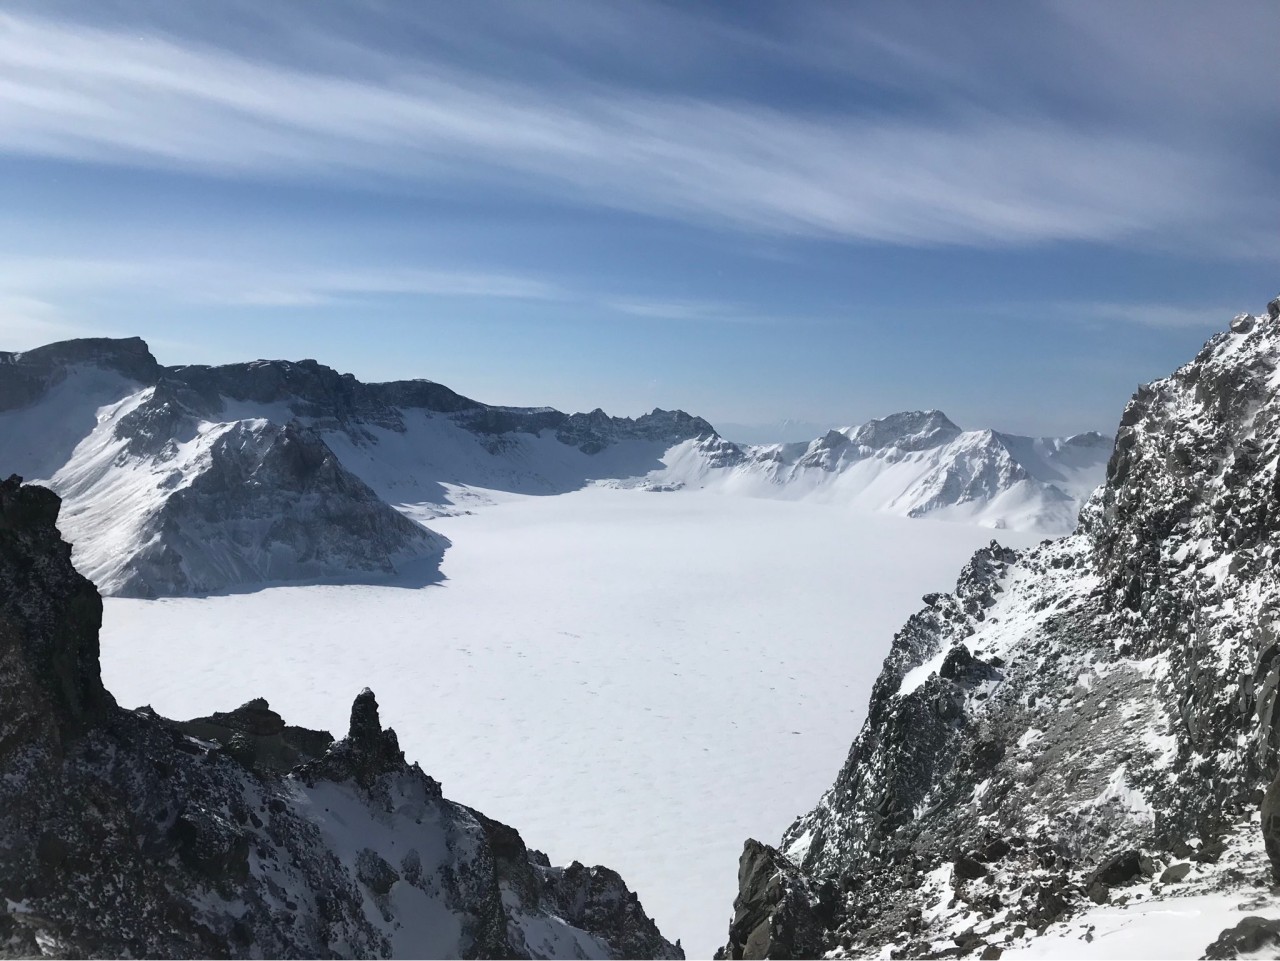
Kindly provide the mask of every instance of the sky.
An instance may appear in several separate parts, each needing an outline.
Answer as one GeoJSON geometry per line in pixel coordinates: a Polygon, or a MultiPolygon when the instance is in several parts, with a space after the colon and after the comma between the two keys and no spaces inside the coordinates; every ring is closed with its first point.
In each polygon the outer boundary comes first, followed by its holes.
{"type": "Polygon", "coordinates": [[[147,2],[10,0],[0,9],[0,349],[19,350],[74,336],[144,336],[163,364],[311,357],[366,380],[428,377],[482,401],[634,415],[656,407],[685,409],[744,432],[847,425],[902,409],[942,408],[960,425],[1049,434],[1113,429],[1133,388],[1182,364],[1237,312],[1260,312],[1280,290],[1280,92],[1274,65],[1280,5],[1269,2],[776,3],[552,2],[147,2]]]}

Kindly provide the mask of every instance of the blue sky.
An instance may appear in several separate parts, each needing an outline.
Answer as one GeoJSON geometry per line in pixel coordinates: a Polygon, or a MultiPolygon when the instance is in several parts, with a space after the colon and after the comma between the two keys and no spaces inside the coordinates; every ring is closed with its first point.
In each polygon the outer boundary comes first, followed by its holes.
{"type": "Polygon", "coordinates": [[[313,357],[368,380],[424,376],[486,401],[632,413],[679,406],[718,422],[848,424],[904,408],[941,407],[962,425],[1050,433],[1113,428],[1133,387],[1182,363],[1238,310],[1260,310],[1280,289],[1280,88],[1273,65],[1280,10],[1274,3],[680,3],[553,0],[497,3],[17,3],[0,11],[0,348],[21,349],[74,335],[144,335],[164,363],[313,357]]]}

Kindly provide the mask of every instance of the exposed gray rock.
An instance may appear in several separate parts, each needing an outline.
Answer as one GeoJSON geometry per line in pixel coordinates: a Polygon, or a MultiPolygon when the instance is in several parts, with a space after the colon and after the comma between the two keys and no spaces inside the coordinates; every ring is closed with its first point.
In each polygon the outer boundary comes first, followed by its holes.
{"type": "MultiPolygon", "coordinates": [[[[1122,417],[1104,485],[1082,510],[1077,533],[1020,553],[992,547],[975,555],[951,594],[931,594],[894,640],[872,694],[867,719],[832,789],[785,833],[780,849],[796,870],[779,873],[778,905],[832,881],[843,893],[821,938],[821,951],[931,958],[968,910],[990,919],[987,926],[1041,930],[1098,901],[1126,899],[1123,886],[1150,878],[1170,856],[1212,865],[1224,855],[1226,835],[1242,832],[1280,766],[1280,651],[1273,624],[1280,602],[1280,472],[1280,323],[1272,317],[1233,325],[1172,376],[1138,390],[1122,417]],[[985,877],[951,868],[982,851],[993,835],[1010,848],[985,877]],[[937,883],[940,871],[952,876],[955,885],[937,883]]],[[[1253,883],[1238,871],[1223,873],[1223,885],[1253,883]]]]}
{"type": "Polygon", "coordinates": [[[1178,883],[1184,881],[1189,874],[1192,866],[1189,862],[1182,862],[1170,866],[1162,872],[1159,879],[1162,884],[1178,883]]]}
{"type": "MultiPolygon", "coordinates": [[[[754,840],[748,840],[739,863],[739,892],[735,901],[728,945],[717,954],[717,958],[812,958],[821,956],[826,917],[819,896],[790,861],[773,848],[754,840]]],[[[828,900],[834,899],[834,892],[828,892],[828,900]]]]}
{"type": "Polygon", "coordinates": [[[205,593],[278,581],[393,574],[399,561],[441,553],[447,541],[416,524],[379,498],[364,482],[344,468],[316,431],[293,422],[283,425],[239,422],[208,444],[207,459],[189,480],[181,481],[139,528],[136,537],[142,546],[105,573],[116,595],[148,597],[205,593]]]}
{"type": "Polygon", "coordinates": [[[1085,887],[1092,887],[1096,882],[1110,887],[1121,887],[1135,883],[1145,877],[1154,875],[1154,865],[1150,858],[1139,851],[1131,849],[1121,852],[1106,859],[1085,880],[1085,887]]]}
{"type": "Polygon", "coordinates": [[[683,957],[678,947],[665,941],[618,876],[604,868],[555,868],[523,846],[516,831],[442,797],[439,784],[404,760],[392,731],[382,729],[371,691],[356,697],[348,737],[333,743],[327,734],[288,727],[262,698],[194,722],[171,722],[146,709],[122,711],[102,687],[96,650],[102,606],[93,585],[72,568],[69,547],[58,537],[56,495],[13,479],[0,485],[0,701],[0,951],[7,955],[71,957],[683,957]]]}

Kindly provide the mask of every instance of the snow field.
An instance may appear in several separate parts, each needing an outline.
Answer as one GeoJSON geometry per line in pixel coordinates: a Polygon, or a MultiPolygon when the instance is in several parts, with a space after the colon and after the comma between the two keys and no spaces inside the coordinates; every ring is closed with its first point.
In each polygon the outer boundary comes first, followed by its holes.
{"type": "MultiPolygon", "coordinates": [[[[687,490],[674,494],[594,487],[552,498],[494,494],[495,506],[430,523],[455,543],[444,557],[444,583],[416,590],[388,585],[280,587],[249,594],[152,601],[107,598],[102,644],[104,680],[123,706],[150,704],[167,717],[194,718],[264,695],[288,722],[345,733],[351,701],[363,686],[372,686],[407,755],[442,782],[446,795],[512,825],[555,863],[603,863],[620,872],[669,939],[681,938],[690,957],[709,956],[726,936],[742,842],[749,836],[772,842],[830,786],[862,721],[869,693],[893,635],[928,591],[950,589],[960,565],[992,536],[990,529],[853,512],[837,506],[731,497],[687,490]]],[[[1002,543],[1024,547],[1036,536],[1000,531],[1002,543]]]]}

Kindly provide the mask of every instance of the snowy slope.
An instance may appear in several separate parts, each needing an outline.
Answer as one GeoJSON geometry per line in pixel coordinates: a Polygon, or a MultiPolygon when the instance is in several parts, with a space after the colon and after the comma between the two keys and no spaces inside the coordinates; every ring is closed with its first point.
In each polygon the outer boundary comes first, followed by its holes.
{"type": "Polygon", "coordinates": [[[445,542],[389,508],[340,464],[318,435],[289,421],[283,425],[261,417],[212,422],[188,411],[179,412],[152,387],[140,387],[91,367],[71,370],[46,403],[0,413],[0,456],[31,480],[43,481],[68,500],[62,524],[76,544],[76,564],[107,593],[141,596],[209,592],[245,584],[393,572],[404,561],[440,553],[445,542]],[[67,426],[87,423],[89,411],[99,400],[92,425],[57,468],[39,439],[67,426]]]}
{"type": "Polygon", "coordinates": [[[65,497],[64,523],[81,569],[108,593],[141,596],[200,594],[288,582],[377,580],[412,568],[427,583],[446,543],[424,527],[433,519],[490,504],[505,494],[561,494],[595,483],[670,491],[688,488],[835,503],[848,507],[1046,533],[1071,530],[1081,501],[1099,480],[1111,443],[1098,435],[1039,440],[985,431],[963,432],[938,411],[899,414],[801,444],[743,448],[720,437],[708,422],[680,411],[657,410],[637,418],[484,405],[426,380],[367,385],[310,360],[160,368],[141,341],[69,341],[22,354],[0,354],[0,469],[46,484],[65,497]]]}
{"type": "MultiPolygon", "coordinates": [[[[1261,852],[1259,805],[1278,770],[1280,658],[1273,618],[1279,603],[1280,514],[1275,511],[1280,439],[1280,304],[1277,299],[1262,319],[1243,314],[1175,375],[1140,389],[1125,409],[1105,484],[1086,505],[1076,534],[1020,552],[991,545],[965,566],[952,594],[932,594],[897,635],[872,694],[867,720],[831,790],[785,833],[779,850],[748,842],[727,954],[734,957],[823,952],[931,957],[992,952],[1001,945],[1020,945],[1034,956],[1082,955],[1081,944],[1025,943],[1028,932],[1057,937],[1065,920],[1078,935],[1133,927],[1093,906],[1160,896],[1167,904],[1142,915],[1158,929],[1167,911],[1204,918],[1186,949],[1201,955],[1222,931],[1222,902],[1174,903],[1179,894],[1207,890],[1157,879],[1177,863],[1218,878],[1218,889],[1241,903],[1266,893],[1272,874],[1261,852]],[[1231,849],[1253,852],[1228,871],[1231,849]]],[[[1266,896],[1256,903],[1274,916],[1277,906],[1266,896]]]]}
{"type": "Polygon", "coordinates": [[[1112,440],[1094,432],[1065,438],[1030,438],[990,431],[962,431],[938,411],[900,413],[859,426],[834,430],[808,443],[741,447],[716,438],[691,440],[672,449],[664,459],[664,467],[645,478],[653,488],[696,486],[742,494],[816,500],[906,516],[958,521],[986,526],[1060,534],[1073,530],[1080,506],[1102,480],[1112,440]]]}

